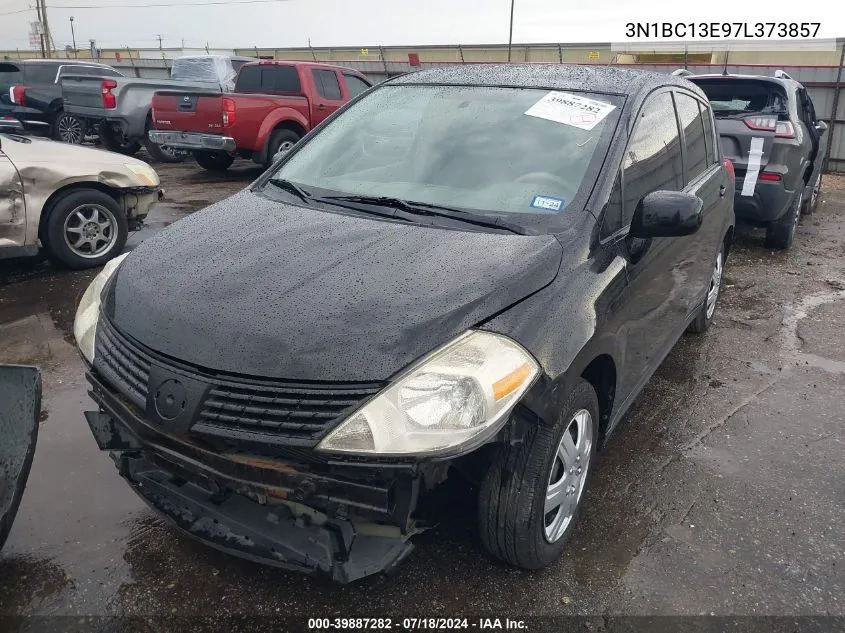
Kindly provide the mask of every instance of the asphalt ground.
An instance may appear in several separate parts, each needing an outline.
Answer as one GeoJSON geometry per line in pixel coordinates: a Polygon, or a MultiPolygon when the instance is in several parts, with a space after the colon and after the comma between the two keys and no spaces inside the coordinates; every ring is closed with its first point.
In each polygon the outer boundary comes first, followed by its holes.
{"type": "MultiPolygon", "coordinates": [[[[723,290],[712,329],[704,335],[682,337],[599,456],[584,510],[565,555],[541,572],[522,572],[490,559],[479,544],[472,491],[457,483],[443,490],[443,522],[415,539],[416,551],[392,576],[376,576],[345,587],[233,558],[185,538],[154,516],[119,477],[110,458],[98,450],[81,412],[92,407],[71,333],[75,304],[96,271],[69,272],[37,259],[0,262],[0,362],[36,364],[43,368],[43,410],[36,456],[19,514],[0,559],[0,628],[82,620],[54,618],[30,621],[29,616],[143,616],[152,630],[169,630],[155,625],[156,618],[186,617],[194,629],[200,621],[225,622],[229,616],[274,616],[290,631],[313,617],[443,617],[447,616],[536,617],[579,615],[600,618],[598,630],[614,616],[845,616],[845,411],[845,176],[825,176],[823,196],[817,213],[803,218],[794,246],[788,253],[765,249],[761,231],[740,229],[726,269],[723,290]]],[[[222,176],[209,174],[190,161],[177,165],[157,165],[168,198],[152,212],[146,227],[131,237],[129,248],[167,225],[246,186],[261,170],[243,161],[222,176]]],[[[818,631],[845,628],[845,620],[823,620],[818,631]]],[[[689,631],[693,620],[679,620],[689,631]]]]}

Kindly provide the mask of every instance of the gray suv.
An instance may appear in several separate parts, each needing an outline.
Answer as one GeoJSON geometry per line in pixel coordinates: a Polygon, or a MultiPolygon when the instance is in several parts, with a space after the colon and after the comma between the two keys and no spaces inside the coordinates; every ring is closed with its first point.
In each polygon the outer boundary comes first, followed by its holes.
{"type": "Polygon", "coordinates": [[[825,147],[822,139],[827,128],[826,123],[817,119],[813,103],[805,87],[782,71],[776,71],[774,77],[750,75],[691,75],[680,71],[684,78],[698,85],[708,97],[714,114],[724,156],[732,162],[736,173],[735,212],[739,221],[766,228],[766,243],[770,248],[787,249],[792,245],[800,214],[812,213],[818,204],[825,147]]]}

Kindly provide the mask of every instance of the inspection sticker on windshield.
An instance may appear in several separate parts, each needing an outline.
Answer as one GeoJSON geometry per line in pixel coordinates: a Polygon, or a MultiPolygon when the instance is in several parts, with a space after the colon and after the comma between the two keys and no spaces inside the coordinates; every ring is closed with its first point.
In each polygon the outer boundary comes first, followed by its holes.
{"type": "Polygon", "coordinates": [[[563,205],[564,201],[563,199],[547,196],[538,196],[540,195],[534,197],[530,205],[533,208],[554,211],[559,211],[563,205]]]}
{"type": "Polygon", "coordinates": [[[550,91],[523,114],[577,127],[587,131],[591,130],[611,112],[615,109],[614,105],[604,102],[569,93],[557,91],[550,91]]]}

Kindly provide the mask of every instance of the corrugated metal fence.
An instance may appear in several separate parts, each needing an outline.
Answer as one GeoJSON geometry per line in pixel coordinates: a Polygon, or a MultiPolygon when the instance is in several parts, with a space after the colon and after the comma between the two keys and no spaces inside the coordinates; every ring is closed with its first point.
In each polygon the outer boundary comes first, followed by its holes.
{"type": "MultiPolygon", "coordinates": [[[[825,121],[829,126],[823,140],[827,145],[827,171],[845,172],[845,98],[843,94],[845,74],[839,66],[774,66],[750,64],[733,64],[723,65],[703,64],[697,65],[691,64],[686,67],[693,73],[702,74],[716,73],[753,74],[771,76],[779,69],[784,71],[807,88],[813,101],[818,118],[825,121]]],[[[415,67],[406,62],[374,60],[349,60],[330,62],[357,69],[375,81],[380,81],[393,76],[422,69],[458,65],[463,62],[421,62],[415,67]]],[[[135,59],[109,63],[128,73],[140,77],[161,77],[166,75],[171,60],[143,60],[135,59]]],[[[680,66],[672,64],[625,64],[626,67],[665,73],[670,73],[680,66]]]]}

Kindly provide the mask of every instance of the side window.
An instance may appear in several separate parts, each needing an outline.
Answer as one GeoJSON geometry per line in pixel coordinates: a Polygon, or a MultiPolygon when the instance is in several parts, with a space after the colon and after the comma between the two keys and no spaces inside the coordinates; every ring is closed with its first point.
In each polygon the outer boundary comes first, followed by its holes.
{"type": "Polygon", "coordinates": [[[261,66],[244,66],[240,71],[237,77],[235,89],[236,92],[261,92],[261,66]]]}
{"type": "Polygon", "coordinates": [[[699,101],[699,107],[703,124],[706,149],[707,163],[712,165],[717,159],[718,153],[715,148],[715,144],[718,140],[714,133],[713,121],[711,111],[709,107],[703,103],[699,101]]]}
{"type": "Polygon", "coordinates": [[[340,86],[335,72],[331,70],[319,69],[313,69],[312,73],[319,95],[326,99],[335,100],[341,100],[342,96],[340,86]]]}
{"type": "Polygon", "coordinates": [[[685,176],[684,183],[686,184],[694,180],[702,174],[708,167],[704,130],[697,99],[680,92],[674,92],[675,101],[681,128],[683,129],[685,150],[685,176]]]}
{"type": "Polygon", "coordinates": [[[293,66],[280,65],[275,67],[275,79],[274,84],[271,88],[274,92],[290,94],[297,94],[301,93],[301,87],[298,69],[293,66]]]}
{"type": "Polygon", "coordinates": [[[370,85],[358,76],[350,74],[344,73],[344,77],[346,80],[349,90],[351,99],[355,97],[369,89],[370,85]]]}
{"type": "Polygon", "coordinates": [[[24,67],[25,82],[32,84],[41,84],[54,83],[57,78],[58,67],[53,64],[35,62],[24,67]]]}
{"type": "Polygon", "coordinates": [[[629,224],[638,204],[649,193],[659,190],[679,191],[683,188],[681,146],[678,128],[672,98],[670,92],[664,92],[647,99],[639,114],[622,163],[623,173],[623,224],[629,224]]]}

